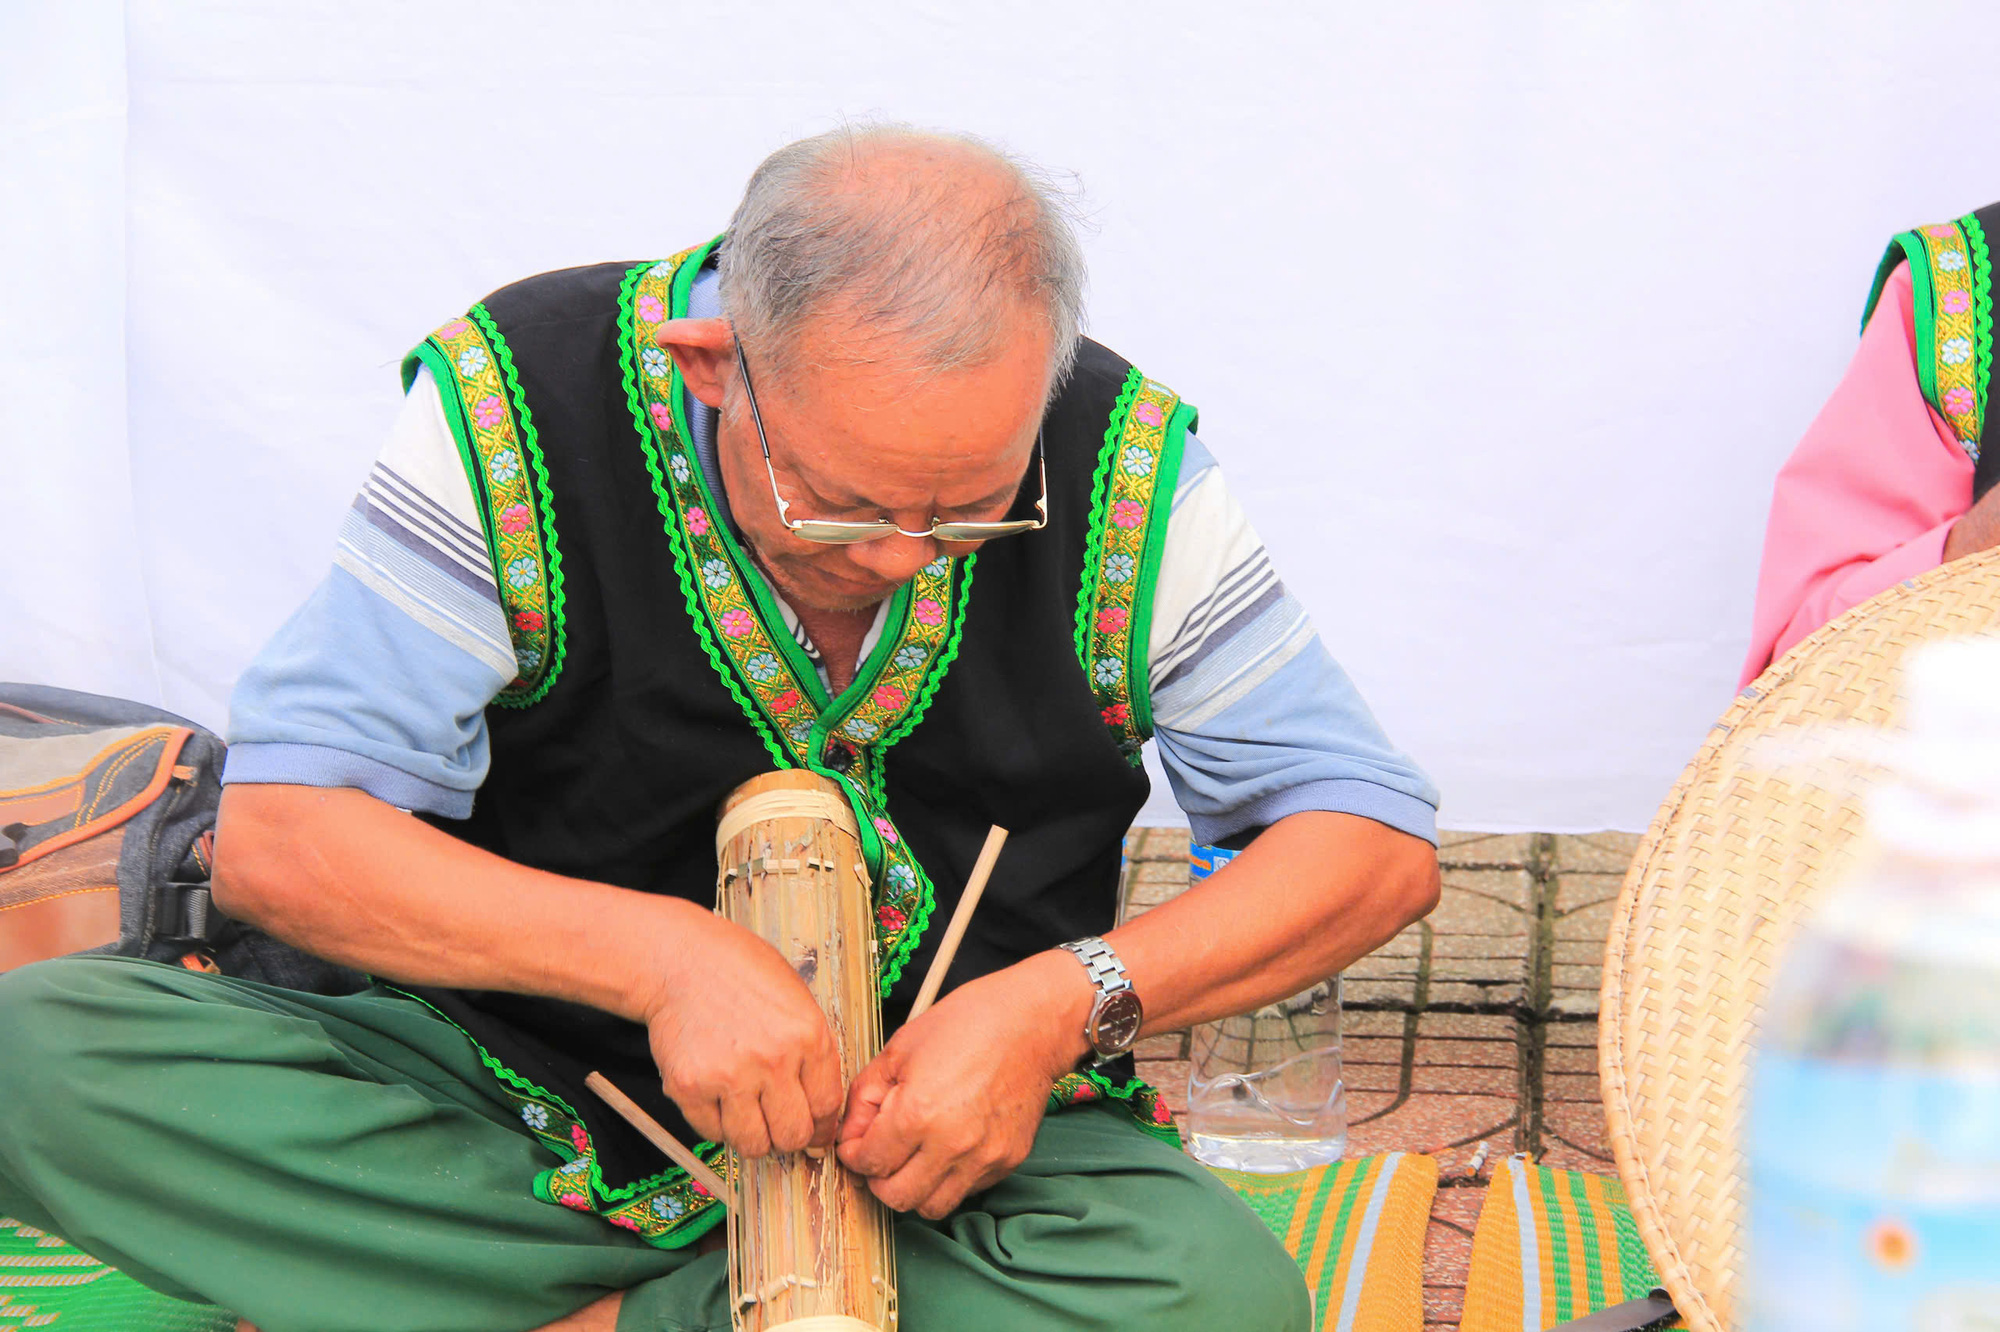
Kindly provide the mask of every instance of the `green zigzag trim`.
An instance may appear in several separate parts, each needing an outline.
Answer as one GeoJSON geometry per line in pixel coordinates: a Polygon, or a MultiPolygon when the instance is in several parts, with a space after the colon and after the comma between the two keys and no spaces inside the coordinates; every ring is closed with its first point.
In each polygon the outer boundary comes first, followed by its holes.
{"type": "Polygon", "coordinates": [[[1976,215],[1967,215],[1959,224],[1966,235],[1974,267],[1973,277],[1976,354],[1978,358],[1976,383],[1980,430],[1974,437],[1976,442],[1984,433],[1989,400],[1989,388],[1993,355],[1992,294],[1992,267],[1988,244],[1976,215]]]}
{"type": "Polygon", "coordinates": [[[1143,379],[1141,371],[1132,367],[1110,414],[1093,483],[1091,514],[1085,548],[1085,562],[1075,618],[1074,639],[1077,660],[1088,676],[1089,617],[1096,597],[1098,572],[1097,563],[1092,557],[1101,547],[1108,516],[1109,483],[1112,464],[1123,435],[1126,415],[1143,379]]]}
{"type": "Polygon", "coordinates": [[[524,450],[534,473],[540,511],[538,516],[547,557],[549,607],[549,656],[538,682],[529,693],[515,697],[501,696],[493,700],[501,706],[523,709],[540,701],[550,691],[566,662],[565,599],[563,567],[554,517],[552,489],[538,435],[507,344],[482,302],[472,306],[468,314],[494,348],[520,430],[524,450]]]}
{"type": "MultiPolygon", "coordinates": [[[[1166,425],[1162,451],[1148,500],[1148,531],[1134,597],[1125,685],[1130,700],[1134,730],[1143,740],[1151,737],[1154,730],[1150,702],[1150,639],[1154,594],[1163,555],[1186,437],[1195,426],[1197,410],[1181,400],[1166,425]]],[[[1139,755],[1132,755],[1136,767],[1139,755]]]]}
{"type": "MultiPolygon", "coordinates": [[[[448,1016],[420,996],[395,986],[387,986],[392,992],[422,1005],[465,1037],[487,1069],[499,1080],[528,1095],[557,1106],[574,1121],[581,1125],[583,1118],[567,1101],[519,1074],[490,1054],[478,1040],[448,1016]]],[[[591,1168],[591,1187],[606,1200],[623,1202],[680,1181],[689,1173],[677,1166],[618,1190],[605,1184],[597,1158],[593,1153],[591,1168]]],[[[676,1236],[676,1243],[667,1247],[681,1247],[714,1226],[726,1209],[718,1198],[717,1203],[688,1224],[714,1217],[684,1237],[676,1236]]],[[[704,1140],[696,1143],[692,1149],[697,1156],[710,1160],[705,1154],[717,1151],[718,1144],[704,1140]]]]}
{"type": "MultiPolygon", "coordinates": [[[[944,650],[940,653],[916,702],[907,713],[904,720],[876,746],[870,770],[870,788],[877,809],[888,810],[886,790],[886,751],[912,731],[922,719],[958,653],[978,555],[976,551],[963,560],[955,598],[954,621],[944,650]]],[[[913,853],[908,857],[919,878],[920,904],[898,945],[884,962],[879,973],[878,992],[885,999],[902,974],[903,968],[922,940],[935,906],[935,888],[923,866],[913,853]]]]}
{"type": "MultiPolygon", "coordinates": [[[[621,373],[628,405],[644,454],[645,461],[670,545],[688,613],[713,668],[759,735],[779,770],[796,766],[766,724],[760,709],[745,695],[713,637],[694,585],[690,558],[680,533],[676,511],[665,481],[663,465],[652,437],[652,425],[642,403],[637,381],[638,367],[633,354],[632,293],[640,278],[655,265],[649,261],[630,268],[620,288],[618,322],[621,373]]],[[[690,255],[687,262],[695,261],[698,255],[690,255]]]]}

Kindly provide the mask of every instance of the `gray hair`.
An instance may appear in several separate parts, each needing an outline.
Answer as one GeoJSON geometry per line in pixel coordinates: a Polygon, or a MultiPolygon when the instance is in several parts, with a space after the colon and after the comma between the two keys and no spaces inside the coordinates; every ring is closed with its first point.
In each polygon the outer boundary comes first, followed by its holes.
{"type": "Polygon", "coordinates": [[[1083,317],[1085,268],[1073,225],[1075,204],[1047,172],[978,138],[885,124],[843,128],[793,143],[770,155],[752,174],[719,254],[721,300],[737,332],[784,368],[791,368],[800,332],[810,320],[831,310],[930,374],[981,364],[997,353],[1007,323],[1024,305],[1039,306],[1052,336],[1051,392],[1065,380],[1075,360],[1083,317]],[[859,179],[881,151],[928,147],[964,152],[997,188],[981,189],[949,165],[897,173],[886,181],[859,179]]]}

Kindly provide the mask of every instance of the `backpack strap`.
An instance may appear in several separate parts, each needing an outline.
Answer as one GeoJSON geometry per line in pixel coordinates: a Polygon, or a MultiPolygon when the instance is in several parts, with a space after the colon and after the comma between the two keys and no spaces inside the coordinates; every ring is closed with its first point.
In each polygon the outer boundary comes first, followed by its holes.
{"type": "Polygon", "coordinates": [[[493,700],[502,707],[527,707],[543,698],[561,673],[565,655],[563,574],[549,480],[533,421],[513,366],[511,351],[483,305],[475,305],[465,317],[444,324],[406,357],[401,371],[406,392],[420,365],[430,369],[478,507],[519,673],[493,700]]]}
{"type": "Polygon", "coordinates": [[[1974,501],[2000,479],[2000,447],[1984,449],[1992,358],[1992,267],[1987,235],[1990,227],[2000,223],[2000,205],[1991,205],[1954,221],[1924,226],[1895,236],[1881,261],[1864,311],[1863,326],[1873,313],[1889,277],[1899,264],[1908,263],[1913,289],[1913,326],[1918,383],[1925,399],[1951,429],[1975,466],[1974,501]]]}
{"type": "Polygon", "coordinates": [[[1138,765],[1143,742],[1152,735],[1148,649],[1154,593],[1186,435],[1194,427],[1198,414],[1171,390],[1132,369],[1111,414],[1095,475],[1091,523],[1075,629],[1077,656],[1095,694],[1105,726],[1131,764],[1138,765]]]}

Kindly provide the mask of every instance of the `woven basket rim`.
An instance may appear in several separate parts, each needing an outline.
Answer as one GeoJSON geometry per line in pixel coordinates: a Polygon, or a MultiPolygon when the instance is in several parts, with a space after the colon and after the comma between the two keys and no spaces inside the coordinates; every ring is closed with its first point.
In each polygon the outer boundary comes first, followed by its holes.
{"type": "MultiPolygon", "coordinates": [[[[1668,1227],[1661,1198],[1673,1181],[1654,1179],[1636,1145],[1637,1129],[1630,1076],[1645,1068],[1648,1052],[1623,1049],[1623,1016],[1628,982],[1658,966],[1661,960],[1642,956],[1628,971],[1624,960],[1644,889],[1692,790],[1744,721],[1863,625],[1911,600],[1936,594],[1959,584],[1990,584],[2000,577],[2000,547],[1945,565],[1909,579],[1846,612],[1804,639],[1739,692],[1708,732],[1664,799],[1636,849],[1615,904],[1605,948],[1599,1012],[1599,1074],[1609,1140],[1635,1223],[1667,1290],[1692,1332],[1724,1332],[1724,1326],[1705,1293],[1698,1288],[1678,1240],[1668,1227]]],[[[1882,656],[1878,668],[1888,670],[1893,660],[1882,656]]]]}

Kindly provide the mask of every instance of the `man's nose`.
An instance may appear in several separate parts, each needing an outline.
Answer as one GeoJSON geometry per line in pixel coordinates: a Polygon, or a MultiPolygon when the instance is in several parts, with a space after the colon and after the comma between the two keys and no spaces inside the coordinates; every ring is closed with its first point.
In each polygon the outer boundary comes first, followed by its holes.
{"type": "Polygon", "coordinates": [[[939,550],[938,543],[930,537],[912,537],[896,534],[887,537],[850,546],[849,550],[854,562],[884,581],[900,584],[912,578],[917,571],[937,557],[939,550]]]}

